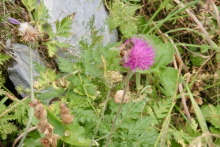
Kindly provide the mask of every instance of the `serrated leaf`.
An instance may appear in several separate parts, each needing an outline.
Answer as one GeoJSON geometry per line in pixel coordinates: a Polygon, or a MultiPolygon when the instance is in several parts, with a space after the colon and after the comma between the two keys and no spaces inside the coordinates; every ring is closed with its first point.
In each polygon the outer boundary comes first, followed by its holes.
{"type": "Polygon", "coordinates": [[[10,56],[6,55],[0,53],[0,65],[1,65],[9,59],[10,59],[10,56]]]}
{"type": "Polygon", "coordinates": [[[94,112],[93,110],[87,110],[79,108],[77,110],[76,108],[76,113],[74,113],[75,115],[74,119],[75,121],[83,123],[88,122],[96,122],[98,118],[97,117],[97,116],[94,112]]]}
{"type": "Polygon", "coordinates": [[[22,0],[22,2],[29,12],[33,11],[36,7],[37,5],[37,1],[35,0],[22,0]]]}
{"type": "Polygon", "coordinates": [[[63,37],[69,37],[70,35],[70,31],[72,23],[72,17],[67,16],[66,18],[65,16],[64,20],[63,18],[61,22],[57,21],[56,24],[56,36],[63,37]]]}
{"type": "Polygon", "coordinates": [[[58,57],[58,61],[59,61],[58,65],[60,70],[63,72],[67,73],[71,73],[74,72],[74,68],[72,68],[76,65],[75,64],[69,61],[68,60],[61,57],[58,57]]]}
{"type": "Polygon", "coordinates": [[[211,123],[214,127],[220,129],[220,124],[219,126],[220,118],[220,117],[218,117],[220,113],[220,105],[214,106],[210,104],[211,105],[203,105],[201,108],[201,112],[202,110],[203,114],[207,121],[211,123]]]}
{"type": "Polygon", "coordinates": [[[186,147],[188,143],[189,144],[193,139],[193,137],[192,137],[188,134],[183,132],[183,130],[180,131],[169,128],[169,132],[172,137],[173,135],[173,137],[176,141],[177,142],[183,146],[181,147],[186,147]]]}
{"type": "Polygon", "coordinates": [[[50,57],[53,57],[55,54],[57,50],[57,46],[53,43],[55,42],[49,42],[45,45],[47,45],[48,53],[50,57]]]}
{"type": "Polygon", "coordinates": [[[50,83],[51,83],[55,82],[56,78],[56,74],[55,70],[49,69],[45,72],[40,73],[40,76],[36,78],[38,79],[35,81],[34,82],[34,87],[37,88],[37,89],[42,87],[50,83]]]}
{"type": "Polygon", "coordinates": [[[167,96],[173,96],[175,92],[177,81],[178,70],[175,69],[170,67],[167,67],[160,70],[160,78],[162,82],[163,86],[165,89],[167,93],[167,96]]]}
{"type": "Polygon", "coordinates": [[[42,24],[46,23],[48,18],[49,18],[48,10],[44,4],[43,0],[38,6],[35,11],[34,15],[35,21],[38,21],[42,24]]]}
{"type": "Polygon", "coordinates": [[[149,115],[153,118],[153,123],[158,124],[166,117],[170,107],[171,107],[172,99],[165,99],[167,100],[162,100],[158,102],[153,105],[154,113],[151,107],[148,107],[148,111],[149,115]]]}
{"type": "Polygon", "coordinates": [[[108,20],[109,25],[110,29],[110,31],[114,30],[115,28],[119,26],[122,33],[126,37],[130,37],[135,34],[137,33],[137,26],[135,21],[134,20],[133,16],[135,13],[135,11],[140,7],[137,5],[126,3],[126,4],[118,0],[117,0],[112,3],[112,7],[110,12],[110,16],[108,20]]]}

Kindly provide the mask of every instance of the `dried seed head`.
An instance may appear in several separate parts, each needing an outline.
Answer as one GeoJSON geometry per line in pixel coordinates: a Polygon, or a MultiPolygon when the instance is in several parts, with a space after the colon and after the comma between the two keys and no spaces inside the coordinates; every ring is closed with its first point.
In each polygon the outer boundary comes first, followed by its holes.
{"type": "MultiPolygon", "coordinates": [[[[123,96],[124,90],[118,90],[115,95],[114,98],[115,102],[117,103],[121,103],[122,102],[122,98],[123,96]]],[[[126,103],[130,101],[130,98],[127,93],[125,94],[124,103],[126,103]]]]}
{"type": "Polygon", "coordinates": [[[53,135],[52,140],[51,146],[53,147],[57,147],[57,137],[58,139],[57,135],[53,135]]]}
{"type": "Polygon", "coordinates": [[[40,140],[42,145],[45,147],[50,147],[50,140],[49,139],[45,137],[46,138],[43,138],[40,140]]]}
{"type": "Polygon", "coordinates": [[[57,145],[57,141],[58,135],[54,135],[53,132],[53,126],[49,123],[47,121],[47,112],[42,103],[38,102],[40,101],[36,99],[34,100],[30,103],[30,106],[35,108],[35,112],[34,114],[39,121],[38,126],[38,128],[39,132],[43,133],[45,136],[45,137],[41,139],[41,142],[44,147],[56,147],[57,145]]]}
{"type": "Polygon", "coordinates": [[[118,83],[123,80],[123,77],[119,72],[115,71],[108,71],[106,75],[106,79],[108,83],[108,85],[109,83],[111,87],[112,86],[118,83]]]}
{"type": "Polygon", "coordinates": [[[47,128],[48,128],[49,124],[47,121],[48,120],[42,120],[44,121],[40,121],[38,124],[38,128],[39,132],[44,133],[47,128]]]}
{"type": "Polygon", "coordinates": [[[60,110],[61,118],[64,124],[68,125],[69,124],[72,122],[73,122],[73,115],[70,115],[70,110],[66,107],[64,103],[60,102],[60,110]]]}
{"type": "Polygon", "coordinates": [[[61,115],[61,118],[64,124],[68,125],[69,123],[70,125],[71,121],[72,123],[74,118],[73,115],[69,115],[71,114],[67,115],[61,115]]]}
{"type": "Polygon", "coordinates": [[[35,28],[32,27],[29,23],[25,22],[26,23],[20,23],[20,27],[19,29],[21,37],[22,35],[22,40],[27,41],[36,41],[40,35],[39,31],[35,28]]]}
{"type": "Polygon", "coordinates": [[[35,108],[35,113],[34,114],[37,119],[42,120],[46,120],[47,118],[47,112],[43,105],[44,104],[39,103],[41,104],[38,104],[35,108]]]}
{"type": "Polygon", "coordinates": [[[37,99],[35,99],[29,103],[29,107],[30,106],[35,108],[39,103],[40,105],[40,101],[37,99]]]}
{"type": "Polygon", "coordinates": [[[70,110],[66,107],[64,103],[60,102],[60,111],[62,115],[65,114],[69,114],[70,112],[70,110]]]}

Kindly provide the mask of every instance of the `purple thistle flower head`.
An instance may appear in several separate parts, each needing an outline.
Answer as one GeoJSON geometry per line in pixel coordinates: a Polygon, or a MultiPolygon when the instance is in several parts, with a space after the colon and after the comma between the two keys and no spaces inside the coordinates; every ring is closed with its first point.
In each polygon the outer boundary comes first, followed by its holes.
{"type": "Polygon", "coordinates": [[[125,68],[126,67],[130,67],[131,70],[136,71],[137,69],[144,70],[149,70],[149,68],[153,65],[154,61],[155,53],[151,46],[145,41],[142,39],[135,38],[131,38],[125,42],[125,45],[129,43],[130,41],[133,42],[133,47],[127,55],[127,57],[124,56],[123,60],[125,68]],[[125,59],[126,58],[128,59],[125,59]]]}
{"type": "Polygon", "coordinates": [[[8,21],[13,24],[16,24],[17,25],[21,23],[16,19],[12,18],[8,18],[8,21]]]}

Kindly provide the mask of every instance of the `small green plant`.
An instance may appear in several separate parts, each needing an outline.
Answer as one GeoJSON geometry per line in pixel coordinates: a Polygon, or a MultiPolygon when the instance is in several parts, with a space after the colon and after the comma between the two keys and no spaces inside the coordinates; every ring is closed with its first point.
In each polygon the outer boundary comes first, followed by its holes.
{"type": "MultiPolygon", "coordinates": [[[[219,33],[218,29],[220,25],[219,16],[220,7],[217,1],[204,2],[197,0],[183,3],[178,0],[171,1],[167,0],[162,1],[154,0],[143,1],[137,0],[109,0],[103,1],[109,11],[107,22],[111,31],[118,29],[121,43],[113,43],[103,46],[102,30],[95,27],[95,17],[92,17],[87,26],[90,30],[90,41],[83,37],[79,43],[81,54],[67,59],[59,56],[58,52],[70,48],[70,44],[59,41],[71,36],[72,16],[66,16],[62,20],[54,22],[54,28],[48,23],[49,13],[42,0],[39,4],[36,0],[21,0],[22,4],[14,8],[14,3],[4,0],[0,5],[0,26],[0,30],[3,34],[0,38],[0,91],[1,95],[0,106],[0,142],[5,146],[49,146],[125,146],[129,147],[176,146],[184,147],[189,146],[220,146],[220,138],[219,115],[220,111],[219,102],[219,33]],[[54,65],[45,66],[34,62],[34,68],[39,74],[34,80],[29,91],[32,95],[20,100],[6,88],[5,80],[7,74],[6,69],[10,64],[10,50],[10,45],[7,40],[26,44],[31,48],[39,51],[46,61],[54,61],[54,65]],[[32,32],[28,34],[25,26],[29,28],[32,32]],[[130,51],[127,44],[131,45],[130,51]],[[25,17],[21,18],[22,13],[25,17]],[[8,104],[9,100],[13,101],[8,104]]],[[[30,53],[30,80],[32,84],[32,57],[30,53]]],[[[16,87],[17,91],[23,91],[22,87],[16,87]]]]}

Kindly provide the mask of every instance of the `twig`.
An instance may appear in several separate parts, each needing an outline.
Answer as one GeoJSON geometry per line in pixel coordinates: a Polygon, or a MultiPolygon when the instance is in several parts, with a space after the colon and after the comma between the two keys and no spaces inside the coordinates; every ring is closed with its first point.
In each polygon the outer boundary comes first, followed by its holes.
{"type": "MultiPolygon", "coordinates": [[[[181,99],[183,106],[185,112],[187,117],[191,123],[191,117],[187,106],[186,101],[185,95],[183,90],[183,86],[182,83],[179,83],[178,88],[179,86],[179,91],[181,95],[181,99]]],[[[182,64],[180,63],[182,63],[178,56],[176,55],[177,60],[179,64],[179,75],[181,72],[182,64]]],[[[178,69],[177,65],[174,64],[175,68],[178,69]]]]}
{"type": "MultiPolygon", "coordinates": [[[[16,102],[21,104],[27,108],[27,106],[20,100],[16,97],[7,92],[0,89],[0,93],[2,93],[3,94],[11,100],[13,101],[17,101],[16,102]]],[[[1,119],[1,115],[0,117],[1,119]]]]}
{"type": "MultiPolygon", "coordinates": [[[[16,147],[15,146],[17,143],[23,136],[25,132],[21,134],[15,139],[15,141],[13,143],[12,147],[16,147]]],[[[28,131],[28,133],[38,128],[35,126],[33,127],[31,127],[28,131]]]]}

